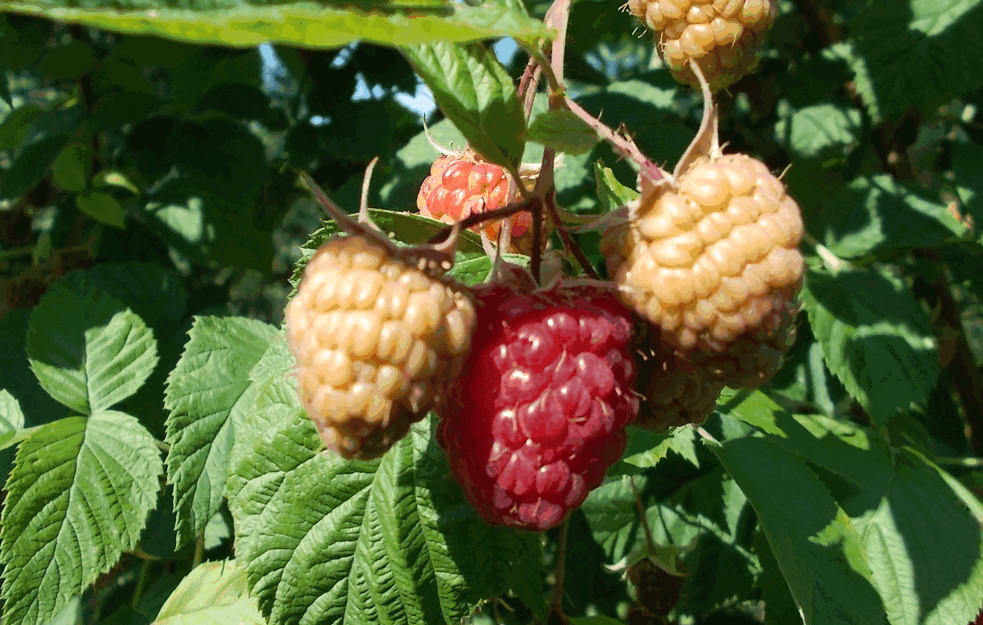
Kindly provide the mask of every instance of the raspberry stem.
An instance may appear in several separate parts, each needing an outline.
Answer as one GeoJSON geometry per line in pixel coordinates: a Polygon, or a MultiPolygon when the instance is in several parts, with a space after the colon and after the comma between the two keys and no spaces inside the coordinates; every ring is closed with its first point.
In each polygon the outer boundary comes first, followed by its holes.
{"type": "Polygon", "coordinates": [[[567,108],[581,119],[605,140],[612,145],[619,154],[638,165],[641,173],[649,178],[652,182],[656,182],[666,177],[666,173],[645,156],[631,139],[618,133],[593,116],[570,98],[565,96],[564,100],[567,108]]]}
{"type": "Polygon", "coordinates": [[[433,244],[447,239],[456,227],[462,230],[467,229],[485,222],[499,219],[503,219],[522,212],[532,210],[532,199],[524,199],[519,201],[510,203],[504,207],[490,211],[481,213],[475,213],[452,225],[444,228],[439,231],[428,240],[428,243],[433,244]]]}
{"type": "Polygon", "coordinates": [[[562,605],[563,601],[563,593],[565,578],[565,559],[567,547],[569,528],[569,517],[560,525],[555,566],[554,586],[551,598],[548,618],[547,622],[551,621],[551,617],[555,616],[559,617],[560,622],[564,622],[562,605]]]}

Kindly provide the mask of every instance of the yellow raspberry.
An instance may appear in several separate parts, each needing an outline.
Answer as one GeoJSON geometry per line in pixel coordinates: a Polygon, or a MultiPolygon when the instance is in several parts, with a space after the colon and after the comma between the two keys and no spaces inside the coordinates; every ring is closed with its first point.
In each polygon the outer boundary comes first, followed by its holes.
{"type": "Polygon", "coordinates": [[[473,302],[463,289],[447,278],[431,276],[410,259],[367,237],[355,235],[330,239],[310,258],[296,295],[286,309],[287,338],[297,362],[298,391],[304,408],[312,418],[327,446],[347,458],[373,458],[382,454],[406,433],[411,424],[426,415],[442,385],[457,377],[463,357],[469,349],[475,314],[473,302]]]}
{"type": "Polygon", "coordinates": [[[792,299],[802,283],[803,257],[797,247],[804,231],[798,205],[763,163],[745,155],[735,154],[715,158],[699,157],[680,178],[643,189],[636,214],[629,223],[607,233],[602,244],[611,276],[619,286],[623,299],[640,315],[660,329],[662,341],[672,347],[680,357],[704,368],[728,386],[755,387],[770,379],[787,344],[789,330],[795,311],[792,299]]]}
{"type": "Polygon", "coordinates": [[[691,365],[659,350],[652,350],[639,357],[638,390],[643,396],[638,416],[632,425],[657,433],[662,433],[687,424],[701,424],[712,413],[724,385],[702,369],[691,365]]]}
{"type": "Polygon", "coordinates": [[[752,71],[757,61],[757,52],[777,13],[777,0],[629,0],[628,6],[631,13],[657,34],[659,52],[677,80],[699,88],[699,84],[688,63],[691,58],[698,63],[713,91],[725,88],[752,71]]]}

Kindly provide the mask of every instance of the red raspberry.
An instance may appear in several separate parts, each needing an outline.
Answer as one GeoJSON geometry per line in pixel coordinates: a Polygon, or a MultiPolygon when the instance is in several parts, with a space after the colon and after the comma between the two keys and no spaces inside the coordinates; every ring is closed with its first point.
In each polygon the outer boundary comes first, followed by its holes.
{"type": "Polygon", "coordinates": [[[559,286],[523,294],[508,286],[497,284],[478,288],[476,295],[477,316],[472,349],[463,366],[457,395],[445,398],[438,437],[448,456],[452,472],[472,504],[487,522],[540,531],[558,525],[603,479],[606,469],[622,455],[625,443],[624,429],[637,413],[639,402],[631,389],[636,376],[631,352],[632,318],[613,291],[559,286]]]}
{"type": "MultiPolygon", "coordinates": [[[[417,207],[422,215],[449,223],[453,223],[476,213],[482,213],[503,208],[511,201],[518,199],[518,195],[514,190],[510,195],[510,177],[504,168],[484,161],[469,150],[459,154],[441,156],[432,165],[429,176],[424,180],[417,198],[417,207]]],[[[522,212],[512,217],[512,237],[521,237],[529,231],[532,223],[530,213],[522,212]]],[[[476,231],[482,228],[492,241],[496,241],[503,220],[497,220],[472,228],[476,231]]]]}

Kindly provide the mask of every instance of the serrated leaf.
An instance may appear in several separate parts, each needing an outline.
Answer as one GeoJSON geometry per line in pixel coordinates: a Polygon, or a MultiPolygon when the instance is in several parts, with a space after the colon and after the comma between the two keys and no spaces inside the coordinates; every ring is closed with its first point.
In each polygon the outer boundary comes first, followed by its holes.
{"type": "Polygon", "coordinates": [[[323,445],[311,423],[296,406],[293,419],[279,422],[243,456],[230,481],[236,494],[229,502],[235,521],[237,556],[247,569],[252,591],[271,625],[285,625],[300,622],[363,623],[459,623],[481,599],[503,592],[512,568],[539,566],[539,549],[535,535],[487,526],[477,516],[449,476],[442,452],[433,444],[429,421],[418,424],[379,461],[347,461],[322,452],[323,445]]]}
{"type": "Polygon", "coordinates": [[[152,373],[157,363],[157,346],[152,333],[142,319],[120,302],[83,279],[55,283],[32,313],[28,330],[27,351],[31,366],[43,388],[61,403],[82,414],[91,414],[111,407],[134,394],[152,373]]]}
{"type": "Polygon", "coordinates": [[[244,318],[195,317],[184,352],[168,378],[164,401],[168,414],[165,440],[171,445],[167,460],[167,479],[174,489],[175,529],[181,544],[203,531],[208,521],[219,509],[225,493],[229,457],[235,438],[236,423],[250,406],[243,403],[244,394],[250,385],[249,372],[263,355],[276,331],[272,326],[244,318]]]}
{"type": "Polygon", "coordinates": [[[75,203],[82,212],[100,222],[118,228],[123,228],[125,224],[123,207],[115,198],[108,194],[97,191],[88,191],[75,196],[75,203]]]}
{"type": "Polygon", "coordinates": [[[550,110],[535,117],[528,130],[527,140],[539,143],[558,152],[570,154],[583,154],[589,152],[600,140],[596,132],[585,124],[582,120],[573,113],[567,110],[550,110]]]}
{"type": "Polygon", "coordinates": [[[983,28],[983,5],[977,0],[898,0],[890,2],[862,3],[863,7],[850,21],[850,31],[853,37],[840,53],[846,60],[855,74],[857,90],[875,121],[892,118],[911,108],[924,108],[976,90],[983,82],[983,74],[978,69],[979,47],[978,34],[983,28]]]}
{"type": "Polygon", "coordinates": [[[205,562],[198,566],[178,585],[162,607],[153,625],[200,625],[213,624],[266,625],[256,603],[249,595],[245,572],[237,566],[235,561],[205,562]]]}
{"type": "Polygon", "coordinates": [[[438,106],[463,134],[470,146],[488,161],[511,168],[517,167],[522,156],[524,145],[523,139],[526,129],[524,112],[512,79],[490,50],[478,44],[466,45],[439,42],[402,48],[404,53],[416,71],[431,90],[438,106]]]}
{"type": "Polygon", "coordinates": [[[501,4],[489,3],[480,6],[452,5],[421,2],[412,3],[367,2],[367,11],[340,4],[300,2],[270,6],[245,1],[195,2],[195,9],[165,6],[148,9],[145,3],[133,1],[109,1],[78,8],[68,2],[37,0],[5,1],[2,10],[76,23],[117,32],[151,35],[198,43],[250,48],[265,43],[276,43],[307,48],[333,48],[359,40],[386,45],[406,45],[438,40],[469,41],[491,37],[508,36],[529,40],[549,34],[542,23],[501,4]]]}
{"type": "Polygon", "coordinates": [[[24,416],[19,403],[16,398],[4,389],[0,389],[0,449],[4,449],[17,442],[18,436],[18,430],[24,429],[24,416]]]}
{"type": "Polygon", "coordinates": [[[854,258],[872,254],[882,254],[914,247],[931,247],[967,238],[970,234],[970,229],[953,216],[942,202],[922,195],[919,191],[897,184],[888,175],[880,174],[856,179],[829,195],[823,195],[817,199],[822,205],[806,211],[809,229],[822,233],[822,242],[841,258],[854,258]]]}
{"type": "Polygon", "coordinates": [[[24,625],[41,625],[56,614],[68,601],[114,565],[124,551],[134,548],[149,512],[155,505],[162,465],[154,439],[134,417],[118,412],[104,411],[87,418],[73,416],[45,426],[20,445],[7,486],[8,493],[0,522],[0,558],[4,565],[3,597],[4,621],[24,625]]]}
{"type": "Polygon", "coordinates": [[[776,135],[779,140],[789,145],[795,152],[804,157],[818,157],[858,142],[861,125],[861,116],[858,110],[842,108],[830,103],[823,103],[802,108],[776,123],[776,135]]]}
{"type": "Polygon", "coordinates": [[[55,160],[53,166],[53,179],[63,189],[74,192],[82,191],[88,183],[88,150],[84,143],[77,142],[71,142],[64,147],[55,160]]]}
{"type": "Polygon", "coordinates": [[[926,315],[900,280],[881,270],[852,268],[832,274],[821,270],[810,270],[807,274],[802,296],[812,329],[823,350],[824,357],[830,369],[843,383],[847,390],[875,420],[883,423],[899,410],[923,403],[931,393],[938,375],[937,346],[926,315]]]}
{"type": "Polygon", "coordinates": [[[699,466],[699,461],[696,455],[696,431],[691,427],[676,428],[671,432],[664,434],[655,434],[646,430],[632,427],[627,430],[628,436],[628,442],[622,462],[642,469],[655,467],[672,452],[687,460],[695,466],[699,466]]]}
{"type": "MultiPolygon", "coordinates": [[[[462,284],[470,286],[485,282],[490,279],[494,263],[487,255],[457,261],[452,269],[447,272],[447,276],[451,277],[462,284]]],[[[529,257],[518,254],[506,253],[502,255],[504,261],[521,266],[527,266],[529,262],[529,257]]]]}
{"type": "MultiPolygon", "coordinates": [[[[369,209],[369,215],[373,223],[397,243],[408,244],[421,244],[447,227],[446,223],[417,214],[379,209],[369,209]]],[[[290,279],[292,285],[297,286],[307,262],[317,249],[331,238],[341,232],[336,223],[332,221],[322,222],[322,227],[311,234],[307,241],[301,247],[301,258],[298,262],[290,279]]],[[[469,230],[459,232],[457,248],[458,256],[464,255],[472,256],[484,254],[480,237],[469,230]]]]}
{"type": "Polygon", "coordinates": [[[597,199],[605,211],[609,212],[617,209],[638,198],[640,194],[635,189],[625,186],[615,177],[614,172],[597,161],[594,165],[594,173],[596,184],[597,199]]]}
{"type": "Polygon", "coordinates": [[[839,507],[821,481],[797,456],[769,440],[745,437],[729,441],[713,449],[755,509],[761,526],[807,625],[873,625],[886,623],[883,605],[872,584],[870,566],[866,560],[859,532],[844,511],[839,507]]]}

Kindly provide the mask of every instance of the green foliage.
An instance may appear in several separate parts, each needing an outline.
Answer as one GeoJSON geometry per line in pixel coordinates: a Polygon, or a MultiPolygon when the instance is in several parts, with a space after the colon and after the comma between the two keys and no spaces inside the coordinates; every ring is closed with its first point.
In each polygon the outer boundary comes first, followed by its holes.
{"type": "MultiPolygon", "coordinates": [[[[514,1],[366,0],[358,3],[242,0],[18,0],[0,3],[0,426],[2,621],[11,625],[430,623],[609,625],[618,622],[781,625],[965,625],[977,617],[983,596],[983,236],[981,0],[782,2],[756,71],[717,96],[724,150],[758,157],[785,182],[804,214],[806,267],[795,341],[775,379],[756,391],[725,391],[706,423],[657,434],[630,427],[625,451],[566,527],[539,534],[489,526],[468,505],[435,438],[436,416],[428,415],[378,461],[345,461],[326,452],[297,395],[293,357],[281,327],[285,305],[311,254],[340,229],[323,216],[297,174],[305,170],[342,206],[355,213],[368,161],[380,157],[365,198],[371,220],[398,245],[424,244],[449,225],[417,214],[417,193],[441,149],[473,149],[489,161],[515,170],[560,151],[551,180],[564,225],[604,280],[599,232],[618,222],[638,195],[638,167],[559,101],[567,96],[670,172],[700,126],[701,95],[671,79],[636,20],[604,0],[573,2],[565,35],[548,3],[514,1]],[[565,52],[559,91],[522,92],[529,54],[549,58],[555,44],[565,52]],[[661,578],[654,599],[634,576],[645,561],[682,576],[661,578]]],[[[488,281],[494,266],[474,231],[461,232],[450,277],[467,286],[488,281]]],[[[580,278],[583,271],[556,231],[542,268],[580,278]]],[[[529,240],[504,260],[534,266],[529,240]]]]}

